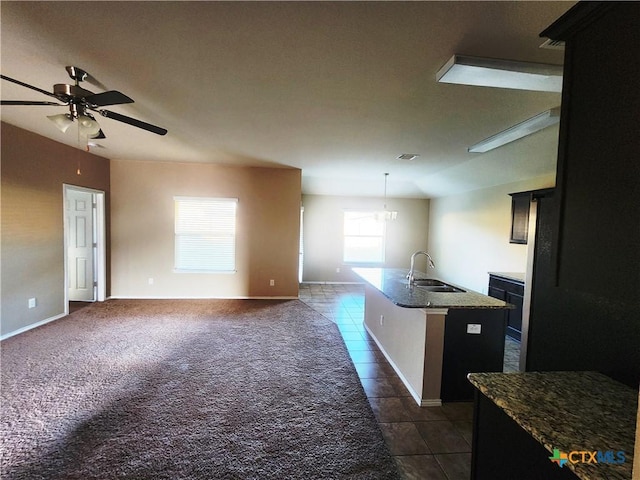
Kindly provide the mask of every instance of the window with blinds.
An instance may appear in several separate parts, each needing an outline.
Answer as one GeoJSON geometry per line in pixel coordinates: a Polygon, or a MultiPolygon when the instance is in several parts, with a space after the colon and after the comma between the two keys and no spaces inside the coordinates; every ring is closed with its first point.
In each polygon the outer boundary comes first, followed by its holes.
{"type": "Polygon", "coordinates": [[[236,267],[235,262],[236,227],[236,215],[237,199],[221,198],[174,197],[175,209],[175,270],[183,272],[199,272],[203,273],[218,272],[234,272],[236,267]]]}

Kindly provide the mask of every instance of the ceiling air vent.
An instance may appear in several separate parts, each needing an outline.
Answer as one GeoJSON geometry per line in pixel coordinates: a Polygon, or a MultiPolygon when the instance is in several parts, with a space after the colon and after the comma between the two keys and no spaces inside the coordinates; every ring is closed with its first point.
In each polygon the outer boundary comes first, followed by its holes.
{"type": "Polygon", "coordinates": [[[544,43],[539,46],[539,48],[557,50],[564,50],[565,48],[565,42],[561,40],[557,40],[547,39],[544,43]]]}
{"type": "Polygon", "coordinates": [[[416,158],[420,156],[418,154],[414,154],[404,153],[406,154],[401,154],[401,155],[397,157],[397,159],[402,160],[408,160],[408,161],[416,159],[416,158]]]}

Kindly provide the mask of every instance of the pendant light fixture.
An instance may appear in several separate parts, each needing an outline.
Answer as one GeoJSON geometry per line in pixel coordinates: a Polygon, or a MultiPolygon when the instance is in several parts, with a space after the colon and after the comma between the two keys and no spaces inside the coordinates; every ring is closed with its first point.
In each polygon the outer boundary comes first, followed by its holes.
{"type": "Polygon", "coordinates": [[[389,173],[384,173],[384,203],[382,212],[377,212],[376,216],[379,221],[391,221],[396,220],[398,212],[393,210],[388,210],[387,205],[387,182],[389,173]]]}

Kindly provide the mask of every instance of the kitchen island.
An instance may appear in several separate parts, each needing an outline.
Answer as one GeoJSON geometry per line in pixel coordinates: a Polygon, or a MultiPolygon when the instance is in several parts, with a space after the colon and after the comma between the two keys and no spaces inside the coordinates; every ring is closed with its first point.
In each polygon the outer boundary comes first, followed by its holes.
{"type": "Polygon", "coordinates": [[[631,480],[638,391],[597,372],[529,372],[524,373],[475,373],[469,375],[469,381],[477,388],[475,401],[472,455],[472,479],[477,480],[487,479],[494,480],[530,480],[543,478],[547,480],[581,479],[586,480],[631,480]]]}
{"type": "MultiPolygon", "coordinates": [[[[504,310],[513,306],[503,301],[449,284],[452,290],[445,292],[409,284],[406,278],[407,270],[380,268],[354,268],[353,271],[365,281],[365,327],[418,404],[422,406],[438,406],[444,401],[465,401],[473,399],[473,389],[465,377],[470,372],[481,372],[502,371],[504,351],[505,321],[504,310]]],[[[416,271],[416,280],[426,279],[426,275],[416,271]]]]}

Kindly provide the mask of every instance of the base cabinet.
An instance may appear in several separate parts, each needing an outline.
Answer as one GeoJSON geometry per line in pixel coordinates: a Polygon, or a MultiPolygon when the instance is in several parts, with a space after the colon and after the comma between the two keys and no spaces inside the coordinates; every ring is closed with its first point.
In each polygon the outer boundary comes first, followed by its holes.
{"type": "Polygon", "coordinates": [[[445,329],[442,373],[441,397],[443,402],[473,401],[474,388],[467,379],[468,374],[474,372],[503,372],[505,338],[505,322],[504,309],[450,309],[446,318],[445,329]],[[479,333],[469,333],[469,325],[475,325],[479,333]]]}
{"type": "Polygon", "coordinates": [[[579,478],[568,468],[561,468],[549,460],[551,454],[538,442],[494,403],[476,389],[475,394],[472,457],[472,480],[575,480],[579,478]]]}
{"type": "Polygon", "coordinates": [[[488,292],[489,296],[505,301],[515,306],[515,309],[505,310],[504,314],[506,318],[506,334],[517,341],[521,340],[522,321],[524,297],[524,282],[494,274],[490,274],[488,292]]]}

